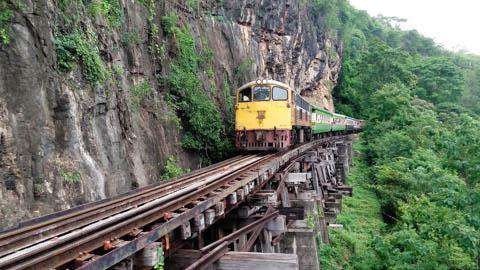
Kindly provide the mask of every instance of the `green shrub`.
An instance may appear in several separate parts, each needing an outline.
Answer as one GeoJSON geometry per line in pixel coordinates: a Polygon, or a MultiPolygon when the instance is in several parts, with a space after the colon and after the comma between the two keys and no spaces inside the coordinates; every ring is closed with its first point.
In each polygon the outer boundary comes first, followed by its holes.
{"type": "Polygon", "coordinates": [[[129,31],[124,33],[122,37],[122,43],[125,45],[138,45],[143,43],[143,40],[138,31],[139,30],[133,29],[135,30],[129,31]]]}
{"type": "Polygon", "coordinates": [[[12,10],[8,8],[7,2],[4,0],[0,0],[0,45],[8,45],[10,42],[10,33],[11,21],[14,15],[12,10]]]}
{"type": "Polygon", "coordinates": [[[80,62],[83,73],[86,79],[92,84],[103,83],[108,77],[108,73],[100,57],[98,48],[95,44],[96,40],[93,35],[93,33],[88,36],[84,33],[77,30],[69,34],[56,36],[55,42],[59,69],[64,72],[68,72],[72,70],[77,62],[80,62]]]}
{"type": "Polygon", "coordinates": [[[61,171],[61,176],[63,177],[64,181],[71,184],[78,183],[79,183],[81,179],[81,175],[80,172],[76,171],[61,171]]]}
{"type": "Polygon", "coordinates": [[[244,76],[245,76],[247,72],[251,70],[252,67],[255,62],[253,59],[249,58],[243,61],[236,67],[234,71],[235,75],[239,77],[244,76]]]}
{"type": "Polygon", "coordinates": [[[185,169],[181,167],[177,164],[178,160],[174,157],[169,157],[166,161],[164,168],[164,171],[161,177],[164,180],[174,178],[189,172],[190,171],[189,169],[185,169]]]}
{"type": "Polygon", "coordinates": [[[146,81],[142,81],[144,82],[135,85],[130,89],[131,99],[131,104],[132,108],[136,111],[138,111],[141,106],[141,104],[144,99],[145,98],[153,92],[152,88],[148,82],[146,81]]]}
{"type": "Polygon", "coordinates": [[[199,4],[198,0],[187,0],[186,3],[189,8],[195,11],[196,10],[198,9],[198,4],[199,4]]]}
{"type": "Polygon", "coordinates": [[[99,16],[104,16],[106,19],[110,27],[116,27],[120,26],[123,20],[123,10],[121,4],[119,0],[94,0],[89,4],[88,8],[90,15],[94,17],[99,16]]]}
{"type": "Polygon", "coordinates": [[[230,85],[227,74],[225,72],[223,82],[223,95],[225,99],[225,103],[227,116],[227,125],[231,125],[230,129],[233,130],[234,112],[234,100],[233,98],[234,94],[231,90],[230,85]]]}
{"type": "Polygon", "coordinates": [[[178,22],[179,18],[178,15],[172,12],[167,15],[162,17],[161,20],[161,25],[163,30],[167,35],[172,36],[174,33],[179,32],[180,32],[180,28],[178,28],[178,22]]]}
{"type": "MultiPolygon", "coordinates": [[[[354,197],[345,200],[342,214],[338,218],[337,222],[344,225],[344,229],[332,232],[331,236],[332,246],[323,249],[322,268],[331,269],[479,269],[480,225],[480,175],[479,171],[480,117],[462,107],[461,99],[466,93],[473,105],[478,103],[472,95],[476,90],[475,77],[470,83],[464,74],[474,76],[480,69],[475,63],[475,56],[468,60],[454,53],[442,51],[435,43],[414,31],[404,32],[390,24],[397,18],[372,19],[367,13],[350,8],[348,14],[339,9],[338,18],[342,24],[339,28],[350,28],[355,35],[345,44],[340,82],[334,90],[335,107],[343,112],[366,120],[366,125],[361,135],[364,146],[361,150],[365,167],[361,174],[365,180],[355,187],[354,197]],[[351,215],[351,210],[362,210],[367,203],[359,201],[373,194],[385,225],[382,229],[372,232],[369,228],[373,219],[368,212],[363,211],[358,215],[351,215]],[[367,190],[370,195],[364,194],[362,190],[367,190]],[[349,205],[353,200],[359,200],[354,204],[349,205]]],[[[334,1],[318,0],[323,12],[337,13],[334,1]]]]}

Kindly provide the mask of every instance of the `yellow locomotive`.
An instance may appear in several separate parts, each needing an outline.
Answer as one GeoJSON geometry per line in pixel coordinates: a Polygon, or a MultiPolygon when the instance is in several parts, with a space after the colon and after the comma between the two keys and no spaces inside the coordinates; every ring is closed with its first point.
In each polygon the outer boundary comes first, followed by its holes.
{"type": "Polygon", "coordinates": [[[247,83],[236,90],[235,121],[236,137],[235,141],[237,149],[246,150],[279,150],[287,148],[298,143],[302,143],[331,132],[355,132],[361,129],[361,121],[325,110],[312,105],[304,99],[289,86],[283,83],[272,80],[258,80],[247,83]]]}

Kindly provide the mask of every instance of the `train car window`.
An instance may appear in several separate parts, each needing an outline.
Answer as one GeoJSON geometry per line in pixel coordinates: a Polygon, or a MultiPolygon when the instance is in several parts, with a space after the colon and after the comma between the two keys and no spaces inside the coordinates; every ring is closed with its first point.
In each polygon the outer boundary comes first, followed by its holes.
{"type": "Polygon", "coordinates": [[[270,100],[270,87],[266,86],[256,86],[253,91],[253,100],[256,101],[266,101],[270,100]]]}
{"type": "Polygon", "coordinates": [[[251,101],[252,95],[252,89],[250,88],[246,88],[242,90],[241,90],[239,94],[239,101],[242,102],[247,102],[251,101]]]}
{"type": "Polygon", "coordinates": [[[273,88],[272,95],[273,100],[281,101],[282,100],[287,100],[288,98],[288,91],[285,89],[278,87],[274,86],[273,88]]]}
{"type": "Polygon", "coordinates": [[[295,95],[295,104],[297,107],[301,107],[301,99],[299,95],[295,95]]]}

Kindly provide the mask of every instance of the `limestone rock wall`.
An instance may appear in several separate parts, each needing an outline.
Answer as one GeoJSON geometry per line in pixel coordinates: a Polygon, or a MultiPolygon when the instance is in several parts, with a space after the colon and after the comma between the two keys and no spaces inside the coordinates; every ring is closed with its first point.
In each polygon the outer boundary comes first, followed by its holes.
{"type": "MultiPolygon", "coordinates": [[[[214,82],[219,88],[229,83],[230,93],[219,91],[209,94],[212,101],[223,111],[225,106],[225,94],[233,94],[235,87],[258,77],[276,79],[290,84],[314,103],[333,111],[331,91],[337,80],[340,69],[342,46],[337,40],[328,37],[325,33],[321,14],[310,14],[308,6],[299,0],[250,0],[198,1],[193,7],[182,1],[118,0],[122,13],[122,24],[111,28],[103,16],[88,16],[88,10],[82,10],[81,29],[96,36],[95,44],[106,68],[111,71],[111,78],[100,84],[93,85],[87,81],[80,65],[66,73],[59,69],[55,37],[62,12],[58,6],[61,1],[45,0],[19,0],[22,6],[10,5],[14,14],[11,24],[9,44],[0,46],[0,228],[13,225],[23,220],[95,200],[113,196],[135,188],[159,181],[166,159],[171,156],[177,157],[181,166],[195,168],[202,165],[202,161],[194,154],[183,150],[180,145],[182,130],[167,116],[170,112],[164,98],[165,89],[158,82],[157,76],[163,73],[168,62],[168,54],[161,60],[154,56],[149,45],[149,30],[154,24],[160,29],[155,39],[162,42],[170,42],[160,27],[161,17],[173,11],[180,16],[180,24],[188,27],[199,46],[209,46],[213,52],[214,82]],[[131,104],[131,88],[145,81],[152,85],[153,91],[135,110],[131,104]],[[126,42],[129,33],[136,33],[136,42],[126,42]]],[[[205,88],[212,83],[205,79],[205,88]]]]}

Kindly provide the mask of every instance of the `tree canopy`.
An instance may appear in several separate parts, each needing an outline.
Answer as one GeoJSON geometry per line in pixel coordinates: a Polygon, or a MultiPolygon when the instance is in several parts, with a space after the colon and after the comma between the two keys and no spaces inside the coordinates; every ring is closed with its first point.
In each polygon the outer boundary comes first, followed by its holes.
{"type": "MultiPolygon", "coordinates": [[[[383,17],[373,18],[338,0],[338,7],[344,10],[340,23],[332,31],[343,38],[345,50],[340,81],[334,91],[336,111],[367,120],[359,145],[360,158],[356,162],[358,167],[351,179],[356,188],[370,192],[371,211],[379,211],[379,215],[370,214],[372,226],[366,230],[365,225],[347,222],[343,231],[332,231],[333,245],[321,249],[323,267],[330,269],[479,269],[480,247],[480,117],[480,61],[478,56],[449,52],[415,31],[401,31],[395,24],[399,19],[383,17]]],[[[356,209],[364,207],[354,198],[338,220],[354,220],[363,218],[356,209]]]]}

